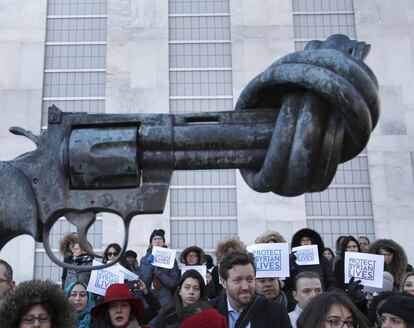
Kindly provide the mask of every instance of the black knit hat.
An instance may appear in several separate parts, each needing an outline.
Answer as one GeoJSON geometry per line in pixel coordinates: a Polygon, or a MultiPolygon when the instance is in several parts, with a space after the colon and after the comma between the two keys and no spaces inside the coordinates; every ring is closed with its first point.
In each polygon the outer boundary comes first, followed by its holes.
{"type": "Polygon", "coordinates": [[[162,229],[155,229],[151,234],[149,240],[149,244],[151,244],[154,237],[159,236],[160,236],[164,239],[163,240],[165,244],[165,231],[162,229]]]}
{"type": "Polygon", "coordinates": [[[399,294],[388,297],[385,301],[380,307],[378,311],[381,316],[384,313],[388,313],[399,317],[407,323],[414,324],[414,296],[406,294],[399,294]]]}
{"type": "Polygon", "coordinates": [[[135,258],[137,257],[137,253],[135,251],[131,250],[127,250],[125,253],[125,257],[135,257],[135,258]]]}

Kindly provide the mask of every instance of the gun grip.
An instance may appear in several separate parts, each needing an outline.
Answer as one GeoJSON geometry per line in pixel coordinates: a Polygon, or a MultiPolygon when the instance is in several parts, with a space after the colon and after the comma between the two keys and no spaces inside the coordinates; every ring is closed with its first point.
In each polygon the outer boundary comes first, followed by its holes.
{"type": "Polygon", "coordinates": [[[24,234],[29,234],[37,241],[42,241],[42,237],[41,233],[43,225],[38,218],[37,211],[37,204],[34,193],[30,184],[21,170],[7,162],[0,162],[0,250],[10,240],[17,236],[24,234]]]}

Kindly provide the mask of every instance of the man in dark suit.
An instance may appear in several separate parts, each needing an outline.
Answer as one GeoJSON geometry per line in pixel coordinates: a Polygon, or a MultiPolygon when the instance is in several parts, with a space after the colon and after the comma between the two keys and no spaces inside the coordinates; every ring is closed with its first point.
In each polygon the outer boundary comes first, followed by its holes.
{"type": "Polygon", "coordinates": [[[290,328],[291,326],[287,311],[282,305],[269,300],[262,296],[256,294],[255,278],[256,270],[253,255],[244,252],[236,251],[225,256],[220,265],[219,273],[224,290],[219,296],[211,301],[211,305],[227,318],[229,328],[290,328]]]}

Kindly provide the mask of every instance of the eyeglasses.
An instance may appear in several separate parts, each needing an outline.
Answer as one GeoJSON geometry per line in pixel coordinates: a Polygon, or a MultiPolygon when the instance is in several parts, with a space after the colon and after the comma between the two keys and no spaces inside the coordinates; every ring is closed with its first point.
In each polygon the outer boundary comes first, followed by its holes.
{"type": "Polygon", "coordinates": [[[50,322],[50,316],[47,314],[41,314],[38,316],[30,315],[22,317],[22,323],[27,324],[34,324],[37,319],[41,324],[50,322]]]}
{"type": "Polygon", "coordinates": [[[343,320],[336,318],[334,318],[332,319],[325,320],[325,322],[329,323],[330,327],[333,328],[342,328],[346,326],[346,327],[351,328],[359,328],[359,324],[351,320],[343,320]]]}
{"type": "Polygon", "coordinates": [[[12,280],[1,278],[0,279],[0,283],[6,282],[4,283],[8,283],[12,280]]]}
{"type": "Polygon", "coordinates": [[[107,255],[109,257],[113,256],[117,256],[119,254],[116,252],[108,252],[107,255]]]}

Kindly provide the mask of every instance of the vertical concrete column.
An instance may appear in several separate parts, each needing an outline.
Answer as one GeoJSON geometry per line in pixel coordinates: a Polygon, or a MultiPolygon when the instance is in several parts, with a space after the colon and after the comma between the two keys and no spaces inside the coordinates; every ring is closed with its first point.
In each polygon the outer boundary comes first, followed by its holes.
{"type": "MultiPolygon", "coordinates": [[[[293,34],[293,18],[291,1],[279,0],[267,0],[249,1],[231,0],[232,63],[233,67],[233,88],[234,102],[236,102],[241,91],[248,82],[272,63],[279,58],[294,51],[293,34]]],[[[257,236],[268,230],[276,230],[282,233],[289,241],[293,233],[306,225],[305,201],[303,196],[290,198],[276,196],[275,194],[260,194],[250,189],[245,183],[242,177],[238,173],[237,184],[238,225],[240,238],[247,243],[253,243],[257,236]]]]}
{"type": "MultiPolygon", "coordinates": [[[[106,113],[169,113],[169,77],[168,54],[168,0],[147,0],[139,1],[117,0],[108,0],[107,64],[106,93],[106,113]]],[[[130,237],[128,247],[138,251],[139,256],[143,255],[148,243],[148,238],[154,228],[163,228],[167,233],[167,243],[169,239],[169,202],[167,199],[165,212],[160,215],[144,215],[135,217],[130,228],[130,237]]],[[[121,241],[123,237],[121,225],[110,215],[105,215],[103,221],[103,241],[108,242],[121,241]]]]}
{"type": "Polygon", "coordinates": [[[372,44],[371,52],[367,59],[368,64],[376,74],[380,85],[381,111],[380,121],[367,147],[372,193],[372,201],[376,238],[392,238],[402,245],[406,251],[410,262],[414,263],[414,242],[410,228],[404,228],[412,226],[414,209],[414,100],[414,69],[413,65],[414,59],[414,4],[410,2],[399,2],[398,6],[388,1],[354,0],[357,38],[372,44]]]}

